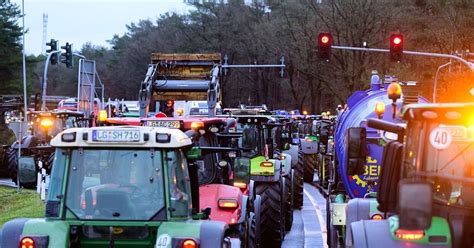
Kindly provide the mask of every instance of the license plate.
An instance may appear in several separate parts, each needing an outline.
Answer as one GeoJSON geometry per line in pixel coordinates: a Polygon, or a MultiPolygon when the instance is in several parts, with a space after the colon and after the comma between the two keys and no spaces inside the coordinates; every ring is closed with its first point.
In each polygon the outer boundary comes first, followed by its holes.
{"type": "Polygon", "coordinates": [[[93,141],[102,142],[139,142],[140,140],[140,131],[136,130],[93,130],[92,133],[92,139],[93,141]]]}
{"type": "Polygon", "coordinates": [[[179,129],[180,127],[180,122],[178,121],[147,121],[145,125],[147,126],[154,127],[159,127],[168,128],[179,129]]]}

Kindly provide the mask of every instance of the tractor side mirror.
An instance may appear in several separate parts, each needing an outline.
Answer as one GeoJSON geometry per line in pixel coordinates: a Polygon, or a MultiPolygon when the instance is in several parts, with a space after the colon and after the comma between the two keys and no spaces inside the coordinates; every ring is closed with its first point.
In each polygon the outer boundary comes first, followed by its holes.
{"type": "Polygon", "coordinates": [[[346,167],[348,175],[353,175],[360,174],[364,173],[364,168],[366,160],[367,152],[366,129],[361,127],[354,127],[348,129],[346,133],[346,162],[347,166],[346,167]]]}
{"type": "Polygon", "coordinates": [[[20,184],[34,184],[37,178],[36,173],[36,171],[35,166],[36,168],[35,162],[33,157],[20,157],[19,164],[19,168],[18,175],[20,184]]]}
{"type": "Polygon", "coordinates": [[[246,187],[250,180],[250,158],[239,157],[235,159],[234,164],[234,185],[239,187],[240,188],[246,187]]]}
{"type": "Polygon", "coordinates": [[[400,229],[413,230],[425,230],[430,228],[432,217],[432,187],[428,183],[410,180],[401,180],[398,186],[399,194],[398,200],[399,224],[400,229]]]}

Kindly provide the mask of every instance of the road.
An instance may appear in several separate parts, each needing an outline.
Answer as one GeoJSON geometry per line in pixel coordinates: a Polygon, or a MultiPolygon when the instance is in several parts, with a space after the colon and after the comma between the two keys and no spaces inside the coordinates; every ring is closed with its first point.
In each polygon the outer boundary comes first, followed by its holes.
{"type": "Polygon", "coordinates": [[[327,248],[326,239],[326,234],[327,234],[325,221],[326,219],[326,205],[325,200],[323,197],[315,187],[305,183],[304,188],[304,199],[303,208],[300,210],[295,210],[294,213],[293,225],[291,230],[285,237],[282,247],[285,248],[311,248],[322,247],[327,248]]]}

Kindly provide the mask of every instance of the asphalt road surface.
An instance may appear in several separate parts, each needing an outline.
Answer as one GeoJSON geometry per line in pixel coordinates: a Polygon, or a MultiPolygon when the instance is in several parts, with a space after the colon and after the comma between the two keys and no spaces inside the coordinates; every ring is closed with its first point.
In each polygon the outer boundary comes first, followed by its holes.
{"type": "Polygon", "coordinates": [[[294,210],[293,223],[292,228],[290,232],[286,234],[282,247],[285,248],[313,248],[322,247],[326,248],[328,247],[326,243],[327,233],[325,221],[326,221],[326,205],[325,200],[323,197],[315,187],[309,184],[305,183],[304,188],[304,201],[302,210],[294,210]]]}

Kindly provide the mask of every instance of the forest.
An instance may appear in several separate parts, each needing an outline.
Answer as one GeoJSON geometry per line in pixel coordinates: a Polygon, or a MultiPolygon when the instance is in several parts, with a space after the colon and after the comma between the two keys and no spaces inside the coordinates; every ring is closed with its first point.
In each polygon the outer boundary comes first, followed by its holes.
{"type": "MultiPolygon", "coordinates": [[[[422,86],[422,95],[431,100],[433,92],[433,83],[439,66],[451,61],[451,65],[440,70],[438,77],[438,102],[474,101],[469,92],[474,87],[473,74],[465,65],[445,59],[403,55],[401,62],[391,62],[387,53],[377,53],[346,51],[333,49],[330,61],[322,61],[318,58],[317,37],[320,32],[331,32],[334,45],[379,48],[388,48],[390,35],[396,33],[404,34],[404,50],[452,54],[457,53],[468,59],[474,43],[474,0],[279,0],[257,1],[252,4],[245,4],[243,0],[229,0],[225,3],[206,1],[187,1],[193,8],[186,14],[167,13],[154,20],[148,19],[128,24],[126,33],[109,37],[110,48],[87,44],[74,50],[90,59],[96,60],[101,80],[105,85],[106,97],[137,100],[140,82],[144,79],[151,53],[220,53],[228,56],[228,64],[277,64],[283,55],[286,63],[284,77],[280,77],[278,69],[231,69],[222,79],[223,105],[230,108],[244,103],[250,105],[266,104],[272,109],[299,109],[314,113],[335,109],[338,104],[343,104],[354,91],[368,89],[371,70],[377,70],[380,75],[395,75],[400,81],[418,81],[422,86]]],[[[21,34],[19,7],[4,0],[0,4],[0,58],[0,94],[13,94],[21,92],[21,34]]],[[[50,67],[48,75],[48,95],[75,95],[77,90],[77,68],[71,69],[60,64],[50,67]]],[[[28,75],[28,94],[35,94],[40,88],[45,57],[40,55],[27,57],[28,75]]]]}

